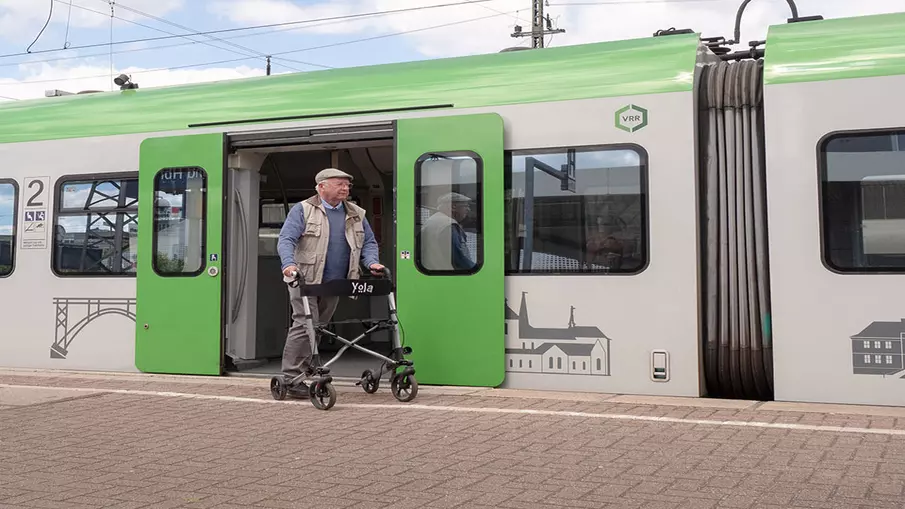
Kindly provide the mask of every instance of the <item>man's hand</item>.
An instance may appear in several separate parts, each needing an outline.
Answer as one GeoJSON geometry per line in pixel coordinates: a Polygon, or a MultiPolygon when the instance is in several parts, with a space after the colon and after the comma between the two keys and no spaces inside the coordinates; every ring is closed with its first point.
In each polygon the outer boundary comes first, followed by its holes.
{"type": "Polygon", "coordinates": [[[376,263],[369,265],[369,269],[371,270],[372,275],[378,276],[383,274],[384,267],[382,264],[376,263]]]}
{"type": "Polygon", "coordinates": [[[285,267],[282,272],[285,277],[287,277],[291,278],[292,276],[292,272],[297,272],[298,270],[296,266],[292,265],[285,267]]]}

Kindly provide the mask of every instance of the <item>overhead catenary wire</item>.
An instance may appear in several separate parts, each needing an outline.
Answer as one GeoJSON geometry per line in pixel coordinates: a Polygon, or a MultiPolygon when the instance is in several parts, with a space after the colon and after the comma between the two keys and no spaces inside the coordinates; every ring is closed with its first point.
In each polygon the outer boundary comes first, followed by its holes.
{"type": "Polygon", "coordinates": [[[520,21],[520,20],[517,14],[520,11],[516,11],[505,13],[502,11],[483,5],[478,5],[481,7],[487,10],[488,10],[509,16],[513,17],[516,21],[520,21]]]}
{"type": "MultiPolygon", "coordinates": [[[[138,23],[118,16],[117,19],[163,33],[180,36],[194,42],[207,45],[218,49],[245,56],[255,55],[260,58],[267,58],[266,54],[260,51],[228,41],[222,39],[211,35],[201,35],[204,37],[221,42],[242,50],[242,52],[222,47],[212,43],[203,41],[196,41],[190,37],[198,37],[199,31],[173,22],[168,20],[142,11],[118,2],[117,7],[177,28],[191,32],[190,34],[178,34],[155,27],[138,23]]],[[[301,72],[301,70],[287,65],[278,63],[279,65],[295,71],[301,72]]],[[[82,6],[75,6],[90,12],[99,12],[82,6]]],[[[305,64],[316,67],[330,67],[309,63],[305,62],[305,64]]],[[[58,2],[62,2],[65,0],[54,0],[58,2]]],[[[108,0],[97,0],[103,2],[108,0]]]]}
{"type": "Polygon", "coordinates": [[[26,54],[30,53],[31,47],[36,43],[47,27],[52,17],[53,13],[53,8],[54,0],[51,0],[49,13],[45,23],[37,35],[34,40],[26,49],[26,54]]]}
{"type": "Polygon", "coordinates": [[[70,45],[69,37],[69,33],[71,25],[71,16],[73,4],[73,0],[69,0],[69,7],[67,17],[66,32],[64,38],[64,42],[63,49],[67,49],[70,45]]]}
{"type": "Polygon", "coordinates": [[[496,17],[512,14],[519,11],[515,10],[514,11],[502,12],[495,14],[474,18],[425,27],[364,38],[310,47],[295,50],[291,50],[274,53],[271,55],[276,56],[303,52],[340,46],[350,44],[392,37],[452,26],[479,21],[496,17]]]}
{"type": "MultiPolygon", "coordinates": [[[[330,25],[343,23],[346,20],[333,20],[301,27],[286,27],[264,32],[252,33],[246,33],[224,37],[220,39],[234,39],[254,37],[279,33],[298,31],[303,30],[330,25]]],[[[0,63],[0,68],[5,67],[10,67],[40,63],[48,63],[74,59],[75,58],[84,59],[99,56],[107,56],[107,53],[94,53],[76,56],[78,57],[68,56],[35,60],[29,60],[18,62],[0,63]]],[[[189,42],[183,42],[172,44],[126,49],[113,52],[119,54],[133,53],[173,48],[197,44],[203,44],[203,42],[189,39],[189,42]]],[[[143,27],[150,28],[154,28],[146,25],[128,20],[124,20],[143,27]]],[[[313,66],[325,68],[333,68],[325,65],[309,63],[313,66]]]]}
{"type": "MultiPolygon", "coordinates": [[[[273,53],[272,56],[278,56],[322,49],[392,37],[468,23],[510,14],[518,11],[510,11],[501,13],[425,27],[346,41],[273,53]]],[[[176,70],[211,65],[215,65],[238,62],[251,59],[252,57],[239,58],[169,67],[165,67],[131,72],[135,75],[156,72],[176,70]]],[[[94,75],[82,77],[49,79],[45,80],[24,81],[13,83],[0,83],[0,86],[9,85],[21,85],[39,83],[45,83],[103,78],[108,75],[94,75]]]]}
{"type": "MultiPolygon", "coordinates": [[[[369,12],[310,19],[258,25],[197,32],[193,35],[207,35],[236,32],[259,29],[309,24],[321,21],[342,20],[349,20],[373,16],[416,11],[496,1],[500,0],[461,0],[450,3],[369,12]]],[[[134,39],[123,41],[114,41],[113,45],[118,45],[186,37],[184,34],[134,39]]],[[[51,53],[66,50],[55,48],[38,51],[2,54],[0,58],[9,58],[42,53],[51,53]]],[[[72,46],[66,49],[83,49],[106,46],[111,43],[97,43],[84,45],[72,46]]]]}
{"type": "MultiPolygon", "coordinates": [[[[164,18],[153,15],[120,3],[118,6],[122,9],[126,10],[147,18],[190,32],[192,32],[184,37],[202,35],[207,38],[225,43],[239,49],[256,54],[265,58],[266,54],[257,50],[221,39],[212,35],[202,34],[197,30],[191,28],[171,21],[164,18]]],[[[170,33],[153,27],[154,30],[158,30],[165,33],[170,33]]],[[[181,35],[179,34],[170,34],[173,35],[181,35]]],[[[103,0],[97,0],[102,2],[103,0]]]]}
{"type": "MultiPolygon", "coordinates": [[[[204,44],[209,46],[236,54],[248,55],[246,53],[240,53],[236,51],[221,47],[208,42],[191,39],[196,34],[178,34],[152,26],[118,16],[113,11],[109,14],[77,4],[68,4],[72,7],[107,17],[111,17],[111,33],[112,31],[112,18],[151,30],[171,35],[185,38],[195,44],[204,44]]],[[[166,20],[147,14],[127,6],[120,3],[115,3],[116,8],[128,10],[137,14],[146,16],[167,23],[174,24],[166,20]]],[[[31,61],[25,63],[35,63],[71,59],[74,57],[63,57],[54,59],[31,61]]],[[[112,55],[122,53],[122,51],[113,51],[111,46],[109,53],[102,55],[107,56],[112,60],[112,55]]],[[[16,65],[22,65],[19,63],[11,64],[0,64],[1,67],[16,65]]],[[[279,64],[295,71],[300,71],[300,70],[287,65],[279,64]]],[[[79,57],[86,58],[90,56],[101,56],[100,53],[79,57]]],[[[196,32],[188,28],[177,25],[181,28],[191,31],[196,32]]],[[[97,0],[106,4],[110,0],[97,0]]],[[[65,0],[52,0],[61,3],[65,3],[65,0]]],[[[258,55],[263,58],[265,54],[258,52],[258,55]]],[[[72,49],[67,44],[63,49],[72,49]]],[[[153,48],[141,48],[145,50],[153,48]]],[[[313,66],[318,66],[315,64],[309,64],[313,66]]]]}
{"type": "MultiPolygon", "coordinates": [[[[347,19],[340,17],[323,21],[313,20],[311,24],[304,26],[294,26],[282,27],[271,30],[253,33],[243,33],[221,37],[220,40],[230,40],[282,33],[299,31],[347,22],[347,19]]],[[[43,63],[49,63],[68,60],[75,58],[84,59],[100,56],[108,56],[107,52],[80,55],[76,57],[68,56],[16,62],[0,63],[0,68],[43,63]]],[[[189,41],[172,44],[125,49],[113,52],[113,54],[121,54],[160,50],[197,44],[205,44],[204,42],[190,39],[188,34],[181,36],[189,41]]],[[[334,68],[326,65],[289,59],[284,57],[277,57],[281,60],[323,68],[334,68]]],[[[170,33],[147,25],[122,18],[117,18],[135,25],[150,29],[170,33]]],[[[383,11],[368,17],[378,17],[397,14],[393,11],[383,11]]],[[[515,13],[517,17],[518,10],[506,13],[491,8],[487,8],[492,11],[511,16],[515,13]]],[[[84,10],[100,14],[106,17],[106,13],[76,5],[84,10]]]]}
{"type": "MultiPolygon", "coordinates": [[[[254,37],[279,33],[298,31],[330,25],[343,23],[346,20],[333,20],[301,27],[286,27],[268,31],[248,34],[246,33],[220,38],[223,39],[234,39],[254,37]]],[[[109,53],[94,53],[75,56],[69,56],[14,62],[0,63],[0,68],[43,63],[48,63],[78,59],[84,59],[101,56],[107,56],[109,53]]],[[[177,43],[119,50],[112,53],[116,54],[123,54],[166,49],[205,43],[202,41],[188,39],[188,42],[183,42],[177,43]]],[[[306,63],[311,66],[325,68],[334,68],[326,65],[307,62],[297,62],[300,63],[306,63]]],[[[146,25],[128,20],[123,20],[147,28],[153,28],[146,25]]],[[[185,38],[189,37],[187,33],[185,38]]]]}
{"type": "MultiPolygon", "coordinates": [[[[229,40],[310,29],[310,28],[347,22],[349,17],[339,16],[335,17],[297,22],[290,22],[296,25],[304,23],[308,26],[287,26],[280,28],[253,33],[244,33],[217,38],[221,40],[229,40]]],[[[650,4],[655,3],[695,3],[719,1],[719,0],[602,0],[604,1],[552,3],[546,5],[551,6],[573,6],[650,4]]],[[[198,32],[191,35],[171,34],[175,37],[182,37],[190,42],[126,49],[112,52],[114,55],[167,49],[205,43],[188,37],[221,31],[212,32],[198,32]]],[[[69,56],[16,62],[0,63],[0,68],[43,63],[50,63],[68,60],[75,58],[84,59],[100,56],[108,56],[109,52],[80,55],[76,57],[69,56]]],[[[383,11],[372,13],[353,15],[357,17],[367,16],[374,17],[391,15],[406,9],[391,11],[383,11]]],[[[305,65],[323,68],[333,68],[330,66],[278,57],[278,59],[305,65]]],[[[170,33],[151,26],[123,18],[116,18],[135,25],[165,33],[170,33]]],[[[436,8],[454,5],[477,3],[477,0],[464,2],[427,6],[423,8],[436,8]]],[[[0,55],[0,59],[19,56],[30,56],[36,52],[0,55]]],[[[64,49],[83,49],[87,47],[95,47],[107,44],[71,47],[67,41],[64,49]]],[[[138,42],[146,42],[148,39],[137,39],[130,41],[123,41],[115,43],[123,45],[138,42]]],[[[83,6],[73,5],[78,8],[106,16],[106,14],[83,6]]],[[[254,30],[266,25],[241,28],[243,30],[254,30]]],[[[513,11],[517,20],[519,11],[513,11]]],[[[48,50],[42,52],[63,51],[61,50],[48,50]]],[[[494,9],[481,5],[480,6],[498,12],[494,9]]],[[[281,63],[283,67],[292,68],[281,63]]],[[[154,40],[170,38],[154,38],[154,40]]],[[[499,1],[497,0],[481,0],[485,1],[499,1]]],[[[107,0],[98,0],[106,3],[107,0]]]]}

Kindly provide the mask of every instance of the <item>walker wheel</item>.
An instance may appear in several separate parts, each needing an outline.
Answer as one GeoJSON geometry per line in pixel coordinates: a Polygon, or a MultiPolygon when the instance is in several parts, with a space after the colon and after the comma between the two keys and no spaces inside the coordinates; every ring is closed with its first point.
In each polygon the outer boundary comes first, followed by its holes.
{"type": "Polygon", "coordinates": [[[416,397],[418,390],[418,385],[414,375],[403,375],[397,374],[392,379],[391,386],[391,390],[395,398],[401,402],[408,402],[412,400],[416,397]]]}
{"type": "Polygon", "coordinates": [[[323,410],[328,410],[333,407],[336,401],[337,397],[335,389],[331,383],[312,383],[309,387],[309,397],[313,405],[317,408],[323,410]]]}
{"type": "Polygon", "coordinates": [[[272,396],[275,400],[284,400],[287,394],[288,388],[284,381],[282,377],[276,376],[271,379],[270,388],[272,396]]]}
{"type": "Polygon", "coordinates": [[[362,373],[361,380],[361,384],[363,388],[366,393],[371,394],[377,392],[379,385],[379,379],[375,377],[371,370],[367,370],[362,373]]]}

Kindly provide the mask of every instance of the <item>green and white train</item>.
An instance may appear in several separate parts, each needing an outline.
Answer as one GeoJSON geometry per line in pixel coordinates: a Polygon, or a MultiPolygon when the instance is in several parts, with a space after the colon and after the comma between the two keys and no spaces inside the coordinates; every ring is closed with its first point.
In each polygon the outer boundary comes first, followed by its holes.
{"type": "MultiPolygon", "coordinates": [[[[353,199],[366,208],[380,245],[381,259],[394,273],[402,332],[420,383],[678,396],[893,405],[905,405],[905,112],[905,17],[905,13],[829,20],[794,19],[771,28],[761,54],[724,54],[718,42],[678,30],[640,39],[151,89],[133,89],[0,104],[0,367],[215,375],[277,373],[291,312],[276,250],[277,234],[289,206],[313,194],[315,172],[334,165],[354,175],[353,199]],[[417,229],[450,190],[474,200],[464,225],[476,269],[458,272],[422,265],[417,229]]],[[[343,300],[335,319],[387,315],[383,299],[343,300]]],[[[375,362],[350,354],[332,368],[334,376],[356,379],[375,362]]],[[[335,325],[342,336],[355,335],[356,324],[335,325]]],[[[371,347],[389,347],[389,337],[377,335],[371,347]]]]}

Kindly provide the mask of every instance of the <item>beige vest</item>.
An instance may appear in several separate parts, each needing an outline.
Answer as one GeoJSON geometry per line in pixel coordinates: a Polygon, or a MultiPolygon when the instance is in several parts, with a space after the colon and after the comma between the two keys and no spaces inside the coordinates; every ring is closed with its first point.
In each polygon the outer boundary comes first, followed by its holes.
{"type": "Polygon", "coordinates": [[[454,270],[452,259],[451,239],[449,234],[442,235],[440,231],[457,223],[454,219],[442,212],[437,211],[423,225],[421,231],[422,238],[420,242],[421,254],[421,264],[425,269],[435,271],[449,271],[454,270]]]}
{"type": "MultiPolygon", "coordinates": [[[[317,194],[302,202],[305,224],[305,230],[297,245],[294,256],[300,274],[304,276],[305,284],[320,284],[322,280],[330,234],[329,230],[330,224],[321,199],[317,194]]],[[[345,230],[345,236],[350,248],[350,261],[348,275],[348,279],[358,279],[360,275],[360,256],[364,241],[364,230],[363,221],[365,217],[365,210],[348,201],[344,201],[343,205],[346,213],[345,230]]]]}

